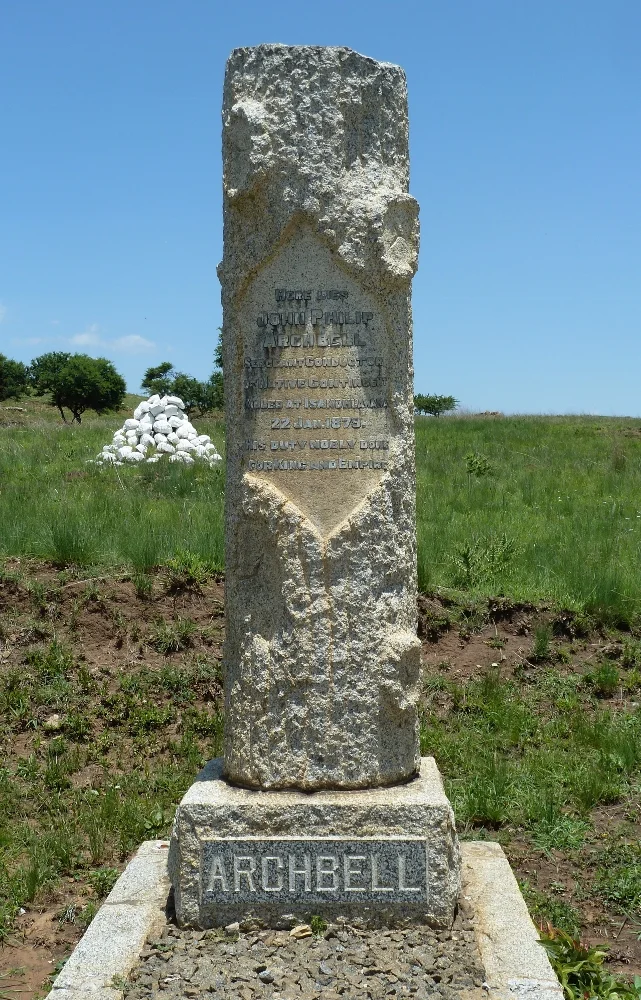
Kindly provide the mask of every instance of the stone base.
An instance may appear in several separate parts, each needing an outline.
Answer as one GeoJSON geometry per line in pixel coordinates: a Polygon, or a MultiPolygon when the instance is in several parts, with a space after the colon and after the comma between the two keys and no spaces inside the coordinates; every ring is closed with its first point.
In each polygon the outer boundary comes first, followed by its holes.
{"type": "Polygon", "coordinates": [[[250,920],[264,926],[283,927],[310,920],[315,914],[331,921],[341,916],[375,926],[422,922],[439,928],[452,925],[460,886],[460,854],[453,814],[433,758],[422,758],[420,774],[408,784],[367,790],[302,792],[294,791],[257,791],[232,786],[222,779],[222,759],[207,764],[178,807],[171,839],[169,865],[178,925],[203,928],[250,920]]]}

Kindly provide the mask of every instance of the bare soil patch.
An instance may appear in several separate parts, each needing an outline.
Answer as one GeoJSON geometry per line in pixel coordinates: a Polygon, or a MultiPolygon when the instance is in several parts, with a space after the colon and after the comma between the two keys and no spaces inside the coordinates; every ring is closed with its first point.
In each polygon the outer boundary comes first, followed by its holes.
{"type": "MultiPolygon", "coordinates": [[[[0,683],[3,701],[0,746],[5,767],[0,788],[0,848],[6,875],[0,876],[0,989],[18,988],[26,1000],[46,990],[49,978],[77,941],[139,841],[168,833],[175,806],[203,762],[220,752],[224,586],[221,577],[210,577],[197,586],[157,570],[148,591],[126,574],[96,576],[16,559],[6,561],[0,583],[0,683]]],[[[634,713],[638,695],[628,648],[635,636],[591,627],[550,607],[513,604],[504,599],[476,602],[433,596],[419,599],[419,630],[423,643],[424,677],[421,709],[426,731],[435,719],[446,734],[464,718],[478,719],[480,684],[495,673],[510,690],[510,706],[527,706],[533,718],[554,716],[565,692],[577,692],[576,713],[634,713]],[[603,663],[619,665],[621,683],[609,693],[595,689],[594,668],[603,663]],[[546,656],[533,657],[533,645],[542,628],[550,628],[546,656]]],[[[641,914],[629,903],[635,892],[625,879],[633,880],[641,828],[640,776],[632,769],[615,801],[600,801],[580,815],[572,806],[562,806],[561,817],[586,826],[584,840],[571,847],[555,845],[554,830],[542,847],[539,827],[506,819],[495,822],[460,820],[462,837],[499,839],[510,859],[538,925],[576,917],[582,941],[608,945],[612,971],[641,974],[641,914]],[[621,901],[603,888],[609,853],[620,876],[621,901]]],[[[445,754],[435,753],[448,783],[457,777],[445,754]]],[[[513,751],[508,745],[500,751],[508,762],[513,751]]]]}

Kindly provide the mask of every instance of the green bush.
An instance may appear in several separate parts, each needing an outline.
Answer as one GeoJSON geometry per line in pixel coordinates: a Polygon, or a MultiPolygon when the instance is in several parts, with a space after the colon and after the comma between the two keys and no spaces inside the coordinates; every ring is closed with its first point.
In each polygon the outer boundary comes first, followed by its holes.
{"type": "Polygon", "coordinates": [[[563,989],[565,1000],[636,1000],[641,1000],[641,977],[635,976],[632,983],[611,974],[602,967],[608,952],[600,948],[589,948],[583,945],[570,934],[561,929],[551,928],[547,934],[542,936],[542,942],[563,989]]]}
{"type": "Polygon", "coordinates": [[[414,407],[417,412],[432,415],[437,417],[444,413],[446,413],[456,409],[458,402],[453,395],[417,394],[414,397],[414,407]]]}
{"type": "Polygon", "coordinates": [[[141,388],[151,394],[175,395],[182,399],[187,415],[197,413],[201,416],[216,410],[223,410],[224,400],[222,366],[222,353],[219,340],[214,359],[216,367],[207,381],[201,381],[186,374],[175,370],[172,363],[168,361],[147,369],[141,384],[141,388]]]}
{"type": "Polygon", "coordinates": [[[22,363],[8,358],[4,355],[0,353],[0,402],[10,399],[19,399],[27,392],[29,387],[28,376],[28,368],[22,363]]]}
{"type": "Polygon", "coordinates": [[[104,358],[95,358],[82,354],[69,355],[63,352],[51,352],[33,360],[30,367],[31,380],[37,394],[49,393],[51,404],[57,407],[64,421],[66,421],[65,408],[71,411],[73,421],[80,423],[82,415],[89,408],[100,414],[117,409],[121,406],[126,394],[126,383],[110,361],[104,358]]]}

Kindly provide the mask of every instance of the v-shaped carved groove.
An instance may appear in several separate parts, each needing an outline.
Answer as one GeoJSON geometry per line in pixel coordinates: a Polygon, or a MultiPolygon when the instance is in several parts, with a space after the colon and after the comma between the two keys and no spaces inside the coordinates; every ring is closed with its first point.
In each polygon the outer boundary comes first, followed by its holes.
{"type": "Polygon", "coordinates": [[[290,508],[294,515],[302,520],[302,526],[315,540],[325,550],[331,540],[337,537],[372,502],[376,493],[380,491],[390,479],[390,474],[386,473],[380,481],[372,488],[370,492],[357,503],[354,508],[327,533],[320,530],[298,505],[283,493],[272,481],[246,472],[243,476],[243,485],[248,491],[270,495],[269,498],[276,507],[283,509],[285,516],[289,513],[286,508],[290,508]]]}

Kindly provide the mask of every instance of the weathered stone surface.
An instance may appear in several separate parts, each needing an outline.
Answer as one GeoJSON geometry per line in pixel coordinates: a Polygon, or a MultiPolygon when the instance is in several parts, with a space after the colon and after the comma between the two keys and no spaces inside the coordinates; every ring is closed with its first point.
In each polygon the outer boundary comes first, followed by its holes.
{"type": "Polygon", "coordinates": [[[263,46],[235,50],[228,63],[224,99],[224,257],[220,269],[224,315],[223,338],[227,424],[226,609],[227,613],[225,774],[233,783],[262,788],[364,788],[406,781],[418,772],[417,701],[420,645],[416,637],[415,504],[410,287],[418,250],[417,204],[408,193],[408,129],[404,71],[343,48],[263,46]]]}
{"type": "Polygon", "coordinates": [[[509,863],[500,845],[492,842],[467,842],[462,845],[462,897],[476,915],[476,936],[485,971],[487,993],[491,1000],[514,1000],[519,997],[529,1000],[562,1000],[563,991],[542,946],[509,863]]]}
{"type": "Polygon", "coordinates": [[[339,915],[354,917],[372,926],[407,921],[424,921],[435,926],[451,926],[459,887],[459,850],[452,811],[433,758],[423,758],[419,777],[391,789],[297,791],[262,791],[232,786],[222,778],[222,761],[211,761],[199,776],[178,807],[170,844],[169,871],[175,894],[176,915],[180,926],[225,926],[234,921],[252,920],[274,927],[306,922],[316,913],[332,919],[339,915]],[[263,873],[262,858],[272,857],[263,873]],[[290,877],[291,856],[296,874],[290,877]]]}
{"type": "Polygon", "coordinates": [[[115,983],[123,980],[137,961],[146,939],[158,933],[165,923],[169,886],[167,871],[167,843],[162,841],[149,841],[143,843],[101,907],[87,930],[54,982],[50,997],[54,1000],[119,1000],[123,994],[122,988],[115,983]]]}

